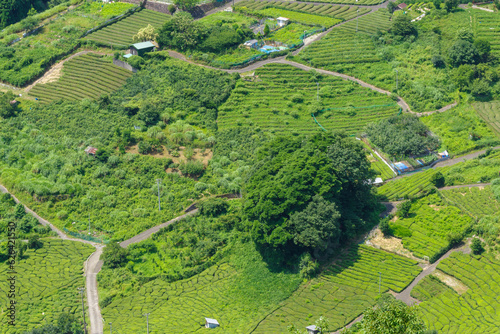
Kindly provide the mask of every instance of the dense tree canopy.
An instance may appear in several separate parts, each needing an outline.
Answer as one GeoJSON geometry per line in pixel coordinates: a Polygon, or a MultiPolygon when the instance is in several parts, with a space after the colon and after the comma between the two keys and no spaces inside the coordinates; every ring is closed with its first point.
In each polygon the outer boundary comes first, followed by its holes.
{"type": "Polygon", "coordinates": [[[244,210],[248,218],[254,222],[253,227],[254,238],[258,244],[275,247],[290,252],[294,249],[305,249],[324,251],[328,245],[337,245],[339,240],[344,240],[353,236],[365,227],[365,221],[370,219],[369,208],[374,212],[369,189],[365,181],[373,176],[361,147],[355,140],[337,132],[336,134],[318,134],[311,138],[297,137],[280,137],[264,145],[256,154],[256,163],[251,176],[246,185],[246,198],[244,210]]]}
{"type": "Polygon", "coordinates": [[[393,35],[404,37],[417,34],[417,30],[414,25],[411,21],[411,19],[409,15],[400,15],[394,17],[391,28],[391,31],[393,35]]]}
{"type": "Polygon", "coordinates": [[[419,155],[424,153],[428,150],[434,150],[439,146],[439,142],[438,138],[428,135],[428,129],[416,116],[410,115],[395,116],[375,123],[369,124],[366,129],[369,138],[376,146],[381,148],[385,152],[391,155],[419,155]]]}
{"type": "Polygon", "coordinates": [[[362,328],[365,333],[376,334],[423,334],[425,331],[425,326],[416,313],[415,308],[409,307],[401,301],[391,301],[383,304],[372,309],[368,309],[364,314],[362,324],[362,328]]]}
{"type": "Polygon", "coordinates": [[[465,64],[475,64],[479,62],[480,56],[478,51],[475,45],[468,41],[463,39],[458,39],[452,46],[448,51],[448,55],[450,64],[454,66],[457,66],[465,64]]]}

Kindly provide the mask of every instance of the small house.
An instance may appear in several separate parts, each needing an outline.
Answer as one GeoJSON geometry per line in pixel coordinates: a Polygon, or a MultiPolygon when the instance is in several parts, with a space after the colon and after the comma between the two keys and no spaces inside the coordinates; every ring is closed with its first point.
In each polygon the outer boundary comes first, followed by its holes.
{"type": "Polygon", "coordinates": [[[320,332],[320,328],[316,327],[316,325],[311,325],[307,327],[306,328],[306,329],[308,333],[309,334],[318,334],[320,332]]]}
{"type": "Polygon", "coordinates": [[[403,10],[407,7],[409,6],[405,3],[402,3],[398,5],[397,6],[395,9],[396,10],[403,10]]]}
{"type": "Polygon", "coordinates": [[[287,25],[289,21],[289,19],[287,18],[282,17],[278,17],[277,19],[277,23],[279,27],[283,27],[287,25]]]}
{"type": "Polygon", "coordinates": [[[85,153],[88,155],[93,155],[94,157],[97,151],[97,148],[90,146],[89,146],[85,149],[85,153]]]}
{"type": "Polygon", "coordinates": [[[219,324],[217,320],[216,319],[206,318],[205,319],[205,327],[208,328],[214,328],[219,327],[219,324]]]}
{"type": "Polygon", "coordinates": [[[147,42],[143,42],[134,44],[131,46],[129,50],[130,54],[140,56],[142,57],[145,53],[153,51],[155,51],[155,46],[152,42],[148,41],[147,42]]]}
{"type": "Polygon", "coordinates": [[[247,40],[244,44],[245,47],[249,49],[257,49],[258,47],[258,40],[254,39],[248,41],[247,40]]]}

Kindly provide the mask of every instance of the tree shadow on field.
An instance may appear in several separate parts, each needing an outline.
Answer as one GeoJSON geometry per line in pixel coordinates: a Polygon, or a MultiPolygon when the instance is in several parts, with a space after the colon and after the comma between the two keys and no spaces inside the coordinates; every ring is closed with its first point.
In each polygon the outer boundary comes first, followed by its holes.
{"type": "Polygon", "coordinates": [[[295,254],[291,255],[286,253],[283,249],[279,248],[274,248],[270,246],[267,246],[255,244],[256,249],[262,257],[262,259],[265,263],[270,272],[277,273],[284,273],[295,274],[299,272],[299,255],[295,254]]]}

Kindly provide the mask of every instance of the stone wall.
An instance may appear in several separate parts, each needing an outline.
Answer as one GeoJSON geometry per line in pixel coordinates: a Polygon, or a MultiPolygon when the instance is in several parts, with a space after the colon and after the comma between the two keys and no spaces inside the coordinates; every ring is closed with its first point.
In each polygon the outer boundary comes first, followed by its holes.
{"type": "Polygon", "coordinates": [[[129,64],[123,61],[115,59],[113,59],[113,64],[120,67],[130,71],[134,73],[138,72],[136,71],[138,70],[134,68],[129,64]]]}

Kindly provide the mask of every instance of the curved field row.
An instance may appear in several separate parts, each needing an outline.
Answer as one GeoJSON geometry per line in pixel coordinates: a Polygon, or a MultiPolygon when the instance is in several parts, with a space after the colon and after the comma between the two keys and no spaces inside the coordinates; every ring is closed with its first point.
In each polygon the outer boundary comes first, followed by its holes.
{"type": "Polygon", "coordinates": [[[395,236],[401,238],[405,248],[409,250],[416,256],[422,258],[425,256],[431,258],[443,248],[449,244],[447,238],[450,233],[461,232],[470,225],[472,221],[470,217],[464,214],[456,207],[447,205],[437,194],[433,194],[412,203],[408,217],[398,219],[390,224],[395,236]]]}
{"type": "Polygon", "coordinates": [[[500,265],[496,259],[487,256],[476,258],[456,251],[438,265],[438,269],[459,280],[469,288],[466,292],[460,295],[451,289],[447,289],[420,304],[418,310],[429,329],[435,329],[444,334],[461,333],[467,334],[478,333],[497,333],[500,326],[500,318],[497,311],[500,307],[500,301],[497,297],[500,293],[500,288],[497,283],[500,279],[500,265]]]}
{"type": "Polygon", "coordinates": [[[149,24],[156,28],[160,27],[167,21],[170,16],[168,15],[145,9],[126,18],[92,33],[84,38],[90,40],[103,44],[106,44],[114,46],[128,46],[133,43],[132,38],[140,29],[145,27],[149,24]]]}
{"type": "Polygon", "coordinates": [[[476,110],[479,115],[491,128],[496,134],[500,135],[500,101],[494,101],[492,102],[478,102],[473,104],[474,109],[476,110]]]}
{"type": "Polygon", "coordinates": [[[285,333],[288,325],[294,324],[301,328],[311,324],[314,320],[322,316],[326,317],[333,328],[340,328],[350,322],[374,304],[379,292],[379,278],[381,294],[389,290],[400,292],[406,287],[421,270],[415,261],[365,246],[354,246],[347,254],[343,254],[342,260],[337,262],[328,269],[318,278],[312,280],[300,288],[275,311],[265,318],[252,333],[285,333]]]}
{"type": "Polygon", "coordinates": [[[49,103],[57,99],[76,100],[86,98],[96,98],[103,94],[108,94],[116,90],[123,85],[127,78],[133,73],[114,65],[107,58],[92,54],[87,54],[72,59],[66,62],[63,66],[63,75],[58,81],[45,84],[37,84],[29,92],[30,95],[36,97],[43,103],[49,103]]]}
{"type": "Polygon", "coordinates": [[[495,214],[500,211],[500,203],[495,198],[490,186],[483,187],[485,188],[475,187],[468,188],[468,187],[444,190],[440,191],[443,196],[452,203],[471,215],[476,218],[479,218],[483,216],[495,214]]]}
{"type": "Polygon", "coordinates": [[[447,168],[441,168],[439,169],[429,169],[423,172],[419,172],[412,175],[401,178],[385,184],[377,189],[377,193],[385,200],[394,201],[409,198],[416,198],[426,193],[435,187],[431,182],[431,178],[438,171],[444,172],[447,168]]]}
{"type": "Polygon", "coordinates": [[[473,23],[475,27],[477,38],[485,39],[489,41],[491,45],[491,52],[496,55],[500,54],[500,18],[498,13],[492,13],[481,10],[471,10],[473,18],[473,23]]]}
{"type": "Polygon", "coordinates": [[[245,7],[251,10],[260,10],[266,8],[279,8],[294,11],[317,15],[325,16],[347,20],[354,18],[358,15],[362,15],[370,11],[370,9],[365,7],[356,7],[333,5],[318,5],[299,3],[295,2],[273,1],[244,0],[244,1],[238,3],[236,7],[245,7]]]}
{"type": "MultiPolygon", "coordinates": [[[[15,264],[16,278],[16,326],[7,326],[7,312],[0,312],[0,322],[4,325],[0,326],[0,333],[17,333],[24,332],[42,324],[54,323],[62,312],[73,313],[80,318],[81,314],[80,296],[76,287],[84,287],[83,268],[83,263],[94,250],[92,246],[76,242],[50,239],[44,239],[42,248],[35,250],[28,250],[23,257],[15,264]]],[[[10,302],[8,298],[8,266],[3,264],[0,268],[0,275],[5,278],[0,281],[0,303],[5,306],[10,302]]]]}
{"type": "Polygon", "coordinates": [[[328,76],[322,76],[318,82],[307,72],[286,64],[270,64],[256,70],[254,81],[241,81],[226,103],[219,108],[219,118],[218,124],[220,129],[247,126],[259,127],[264,130],[276,133],[310,133],[322,130],[311,116],[311,105],[316,99],[321,98],[323,111],[316,114],[316,119],[326,130],[343,129],[352,134],[362,130],[369,123],[396,114],[399,108],[385,94],[381,94],[353,83],[347,82],[336,77],[328,76]]]}

